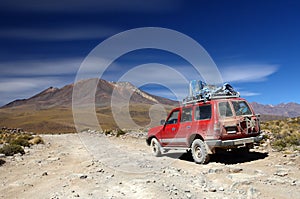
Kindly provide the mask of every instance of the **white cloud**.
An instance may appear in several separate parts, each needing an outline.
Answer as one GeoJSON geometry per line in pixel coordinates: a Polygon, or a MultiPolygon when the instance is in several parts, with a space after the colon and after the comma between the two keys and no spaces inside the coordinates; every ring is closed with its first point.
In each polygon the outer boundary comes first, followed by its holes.
{"type": "Polygon", "coordinates": [[[278,66],[277,65],[259,64],[251,64],[247,65],[243,65],[233,66],[221,68],[221,74],[224,82],[252,82],[263,81],[267,80],[267,77],[271,75],[277,71],[278,70],[278,66]]]}
{"type": "Polygon", "coordinates": [[[0,63],[1,75],[2,76],[25,76],[23,75],[31,76],[44,75],[49,76],[54,75],[58,75],[75,74],[79,67],[82,60],[80,59],[74,58],[76,59],[66,59],[44,60],[38,60],[22,61],[8,62],[4,62],[0,63]]]}
{"type": "Polygon", "coordinates": [[[107,37],[115,34],[120,32],[121,30],[117,28],[107,27],[83,25],[79,26],[65,27],[41,28],[14,28],[6,29],[2,28],[0,31],[0,38],[24,39],[32,40],[47,41],[60,41],[65,40],[63,41],[76,40],[97,39],[107,37]]]}
{"type": "Polygon", "coordinates": [[[260,95],[262,94],[254,92],[246,91],[240,91],[241,96],[243,97],[247,97],[260,95]]]}
{"type": "Polygon", "coordinates": [[[21,78],[5,78],[1,79],[0,84],[0,92],[12,93],[17,92],[21,92],[38,88],[44,87],[48,87],[52,85],[56,85],[62,82],[56,78],[52,78],[46,77],[48,78],[41,77],[37,78],[27,78],[23,77],[21,78]]]}
{"type": "Polygon", "coordinates": [[[50,77],[24,77],[16,78],[18,77],[14,77],[12,78],[1,78],[0,83],[0,106],[1,106],[10,102],[17,99],[21,99],[28,98],[41,91],[51,86],[57,87],[61,87],[68,83],[64,80],[64,77],[54,77],[56,78],[50,77]]]}

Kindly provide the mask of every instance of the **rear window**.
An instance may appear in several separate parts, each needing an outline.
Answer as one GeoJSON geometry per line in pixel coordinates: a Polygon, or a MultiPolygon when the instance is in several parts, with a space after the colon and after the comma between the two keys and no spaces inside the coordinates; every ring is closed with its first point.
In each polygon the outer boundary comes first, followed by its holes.
{"type": "Polygon", "coordinates": [[[230,106],[229,102],[221,102],[218,104],[219,106],[218,108],[220,116],[223,117],[232,117],[233,115],[233,113],[230,106]]]}
{"type": "Polygon", "coordinates": [[[182,111],[181,118],[181,122],[185,122],[192,121],[192,108],[183,108],[182,111]]]}
{"type": "Polygon", "coordinates": [[[234,109],[235,112],[237,116],[244,115],[252,115],[252,113],[248,105],[245,101],[232,101],[232,102],[234,109]]]}
{"type": "Polygon", "coordinates": [[[201,106],[197,106],[195,109],[195,114],[194,116],[195,120],[203,120],[210,119],[211,117],[211,105],[205,105],[201,106]]]}

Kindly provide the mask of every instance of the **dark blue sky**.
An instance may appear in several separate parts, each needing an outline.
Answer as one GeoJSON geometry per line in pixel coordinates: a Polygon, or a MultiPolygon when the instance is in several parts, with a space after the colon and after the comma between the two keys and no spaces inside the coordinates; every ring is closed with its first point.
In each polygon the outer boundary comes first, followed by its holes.
{"type": "MultiPolygon", "coordinates": [[[[81,63],[91,50],[104,40],[113,35],[129,29],[143,27],[160,27],[173,29],[189,36],[194,39],[203,46],[213,59],[218,67],[225,81],[229,81],[241,92],[242,96],[252,101],[267,104],[274,104],[292,102],[300,103],[299,85],[300,39],[300,1],[256,0],[247,1],[239,0],[229,0],[185,1],[175,0],[161,1],[157,0],[145,1],[135,0],[131,1],[111,0],[98,1],[94,0],[80,1],[63,0],[55,2],[51,1],[13,0],[0,3],[0,106],[18,98],[27,98],[50,86],[60,87],[73,82],[77,71],[81,63]]],[[[163,63],[178,69],[186,63],[175,56],[168,53],[156,50],[146,50],[139,52],[133,52],[120,58],[110,69],[104,77],[108,80],[116,80],[127,70],[139,64],[144,64],[152,62],[163,63]],[[123,70],[113,70],[121,65],[123,70]]],[[[170,93],[151,85],[143,87],[148,91],[163,96],[170,97],[170,93]]]]}

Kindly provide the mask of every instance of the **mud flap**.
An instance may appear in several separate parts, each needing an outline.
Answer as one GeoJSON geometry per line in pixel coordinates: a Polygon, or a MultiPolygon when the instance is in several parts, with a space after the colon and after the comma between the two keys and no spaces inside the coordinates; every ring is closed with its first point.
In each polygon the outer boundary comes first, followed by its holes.
{"type": "Polygon", "coordinates": [[[210,146],[205,142],[204,141],[206,149],[209,155],[214,154],[213,149],[214,151],[214,146],[210,146]]]}

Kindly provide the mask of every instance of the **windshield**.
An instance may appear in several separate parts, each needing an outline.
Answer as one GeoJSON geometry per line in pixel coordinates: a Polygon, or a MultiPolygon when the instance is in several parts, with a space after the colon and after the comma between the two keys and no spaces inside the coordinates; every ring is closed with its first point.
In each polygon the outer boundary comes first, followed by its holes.
{"type": "Polygon", "coordinates": [[[248,105],[245,101],[232,101],[232,102],[234,109],[235,112],[237,116],[244,115],[252,115],[252,113],[248,105]]]}

